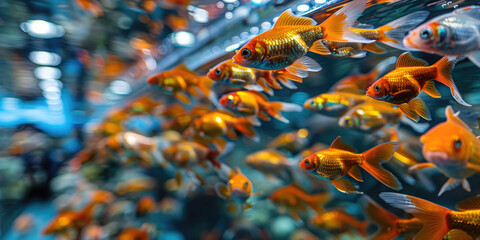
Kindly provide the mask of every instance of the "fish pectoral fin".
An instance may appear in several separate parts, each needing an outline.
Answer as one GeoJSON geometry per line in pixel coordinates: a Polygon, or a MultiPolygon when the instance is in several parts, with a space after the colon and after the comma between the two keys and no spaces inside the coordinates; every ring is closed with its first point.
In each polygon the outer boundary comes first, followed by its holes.
{"type": "Polygon", "coordinates": [[[409,171],[417,170],[421,170],[427,168],[436,167],[436,165],[432,163],[428,162],[424,163],[421,163],[414,165],[409,168],[409,171]]]}
{"type": "Polygon", "coordinates": [[[429,64],[425,61],[421,59],[415,58],[409,53],[411,52],[405,52],[399,56],[397,61],[396,68],[403,67],[421,66],[422,67],[427,65],[429,64]]]}
{"type": "Polygon", "coordinates": [[[418,122],[420,118],[420,117],[408,104],[404,103],[404,104],[399,105],[399,109],[409,118],[416,122],[418,122]]]}
{"type": "Polygon", "coordinates": [[[431,116],[429,110],[426,105],[424,101],[418,98],[417,98],[408,102],[408,105],[418,114],[423,118],[427,120],[431,120],[431,116]]]}
{"type": "Polygon", "coordinates": [[[332,184],[341,192],[349,194],[363,194],[363,192],[359,192],[357,188],[349,181],[345,179],[334,179],[330,181],[332,182],[332,184]]]}
{"type": "Polygon", "coordinates": [[[462,201],[458,203],[457,202],[456,208],[461,211],[475,210],[479,210],[480,208],[480,196],[476,196],[478,197],[473,197],[462,201]]]}
{"type": "Polygon", "coordinates": [[[303,58],[298,59],[294,62],[293,62],[291,66],[287,67],[286,68],[287,71],[292,74],[301,77],[307,77],[308,75],[308,71],[315,72],[319,72],[322,68],[316,61],[309,57],[305,56],[301,57],[303,58]]]}
{"type": "Polygon", "coordinates": [[[438,196],[442,195],[445,192],[453,189],[459,186],[462,182],[462,180],[458,179],[450,178],[442,187],[439,193],[438,192],[438,196]]]}
{"type": "Polygon", "coordinates": [[[330,55],[331,53],[331,52],[324,43],[323,41],[319,40],[315,42],[314,42],[312,46],[310,47],[309,51],[316,53],[320,55],[330,55]]]}
{"type": "Polygon", "coordinates": [[[248,89],[246,90],[261,92],[264,90],[260,85],[254,84],[249,85],[243,86],[243,88],[248,89]]]}
{"type": "Polygon", "coordinates": [[[422,91],[429,95],[430,96],[434,98],[440,98],[441,96],[441,95],[437,90],[436,88],[433,80],[428,80],[430,81],[427,81],[422,89],[422,91]]]}
{"type": "Polygon", "coordinates": [[[480,173],[480,165],[469,162],[467,163],[467,167],[476,171],[480,173]]]}
{"type": "Polygon", "coordinates": [[[173,94],[175,98],[176,98],[183,103],[188,104],[192,103],[191,102],[191,101],[188,96],[184,93],[180,92],[177,92],[173,94]]]}
{"type": "Polygon", "coordinates": [[[471,188],[469,183],[467,179],[465,178],[463,179],[462,180],[462,186],[464,189],[465,190],[469,192],[471,191],[471,188]]]}
{"type": "Polygon", "coordinates": [[[374,42],[372,43],[371,43],[363,45],[363,50],[378,54],[381,54],[386,52],[387,51],[383,48],[379,46],[374,42]]]}
{"type": "Polygon", "coordinates": [[[223,138],[215,138],[211,140],[215,146],[219,148],[221,151],[225,150],[227,142],[227,140],[223,138]]]}
{"type": "Polygon", "coordinates": [[[357,166],[353,166],[348,173],[348,175],[349,175],[353,178],[358,181],[363,182],[363,179],[360,171],[358,167],[357,166]]]}
{"type": "Polygon", "coordinates": [[[199,96],[199,92],[200,90],[195,86],[191,86],[187,88],[187,92],[193,96],[193,97],[197,98],[199,96]]]}
{"type": "Polygon", "coordinates": [[[245,203],[243,206],[243,210],[245,210],[253,208],[253,205],[249,203],[245,203]]]}
{"type": "Polygon", "coordinates": [[[270,120],[270,117],[262,110],[258,112],[258,116],[261,120],[268,121],[270,120]]]}
{"type": "Polygon", "coordinates": [[[476,239],[465,232],[459,229],[453,229],[449,231],[448,235],[448,239],[453,240],[472,240],[476,239]]]}
{"type": "Polygon", "coordinates": [[[229,204],[228,204],[226,208],[227,211],[231,214],[235,216],[238,216],[240,213],[240,207],[238,203],[234,202],[233,202],[229,204]]]}
{"type": "Polygon", "coordinates": [[[215,186],[215,190],[218,196],[223,199],[227,199],[229,197],[229,193],[228,188],[225,184],[221,183],[217,183],[215,186]]]}

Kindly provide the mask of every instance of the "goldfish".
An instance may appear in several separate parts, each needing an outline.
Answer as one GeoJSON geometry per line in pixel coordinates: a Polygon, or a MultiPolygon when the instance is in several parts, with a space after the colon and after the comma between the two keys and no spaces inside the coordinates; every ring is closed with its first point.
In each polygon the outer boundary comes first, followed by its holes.
{"type": "Polygon", "coordinates": [[[375,240],[390,239],[394,239],[400,235],[404,235],[407,239],[411,239],[414,235],[422,229],[423,223],[419,219],[414,217],[406,219],[400,218],[389,212],[380,206],[374,201],[366,195],[362,197],[361,202],[362,206],[367,217],[377,225],[378,229],[370,239],[375,240]]]}
{"type": "Polygon", "coordinates": [[[172,145],[162,150],[162,154],[166,160],[171,162],[177,169],[176,179],[178,184],[181,185],[183,177],[182,176],[181,169],[185,170],[185,171],[194,173],[199,181],[203,183],[203,179],[193,168],[198,165],[202,166],[204,168],[208,168],[207,162],[209,162],[216,168],[220,168],[221,163],[216,159],[219,154],[219,150],[210,149],[210,148],[198,142],[192,141],[182,141],[172,145]]]}
{"type": "Polygon", "coordinates": [[[93,203],[89,203],[82,209],[78,211],[70,210],[64,211],[59,213],[43,230],[43,235],[56,234],[66,234],[67,231],[71,229],[78,231],[86,225],[92,221],[92,217],[95,204],[93,203]]]}
{"type": "Polygon", "coordinates": [[[480,45],[479,41],[480,37],[478,30],[480,26],[479,19],[480,11],[480,7],[472,5],[463,8],[457,9],[450,13],[444,14],[432,19],[411,31],[403,40],[403,44],[408,47],[420,50],[425,52],[438,54],[444,56],[461,56],[466,55],[475,65],[480,66],[480,45]]]}
{"type": "Polygon", "coordinates": [[[140,114],[144,113],[149,114],[153,114],[155,109],[160,105],[159,103],[152,99],[148,97],[140,97],[130,101],[125,107],[125,110],[131,113],[136,114],[140,114]]]}
{"type": "Polygon", "coordinates": [[[212,80],[205,76],[202,77],[198,76],[193,72],[187,68],[185,64],[180,64],[174,69],[149,76],[147,80],[148,84],[159,88],[166,93],[171,94],[183,103],[188,104],[192,103],[190,99],[185,93],[186,92],[195,97],[199,96],[197,91],[201,91],[206,98],[212,96],[211,86],[213,82],[212,80]]]}
{"type": "Polygon", "coordinates": [[[366,94],[375,99],[391,103],[397,105],[404,114],[415,121],[419,121],[419,115],[427,120],[431,119],[429,111],[422,99],[416,97],[422,91],[434,98],[442,97],[436,89],[433,80],[438,81],[450,88],[453,98],[459,103],[466,106],[471,106],[464,101],[451,77],[451,72],[457,60],[445,57],[434,64],[427,67],[427,63],[423,60],[412,57],[408,51],[399,56],[396,66],[396,69],[388,73],[379,79],[369,87],[366,94]]]}
{"type": "Polygon", "coordinates": [[[356,94],[344,92],[333,92],[329,93],[324,93],[311,98],[307,99],[304,104],[304,108],[313,112],[322,114],[323,115],[331,117],[339,117],[346,113],[352,107],[370,100],[367,96],[363,95],[356,94]]]}
{"type": "Polygon", "coordinates": [[[323,205],[330,200],[331,196],[327,193],[321,193],[310,195],[300,188],[294,185],[290,185],[283,187],[276,190],[270,195],[269,199],[278,206],[286,210],[291,215],[294,220],[299,220],[301,215],[306,214],[308,210],[308,208],[312,209],[315,213],[319,214],[324,212],[323,205]]]}
{"type": "Polygon", "coordinates": [[[290,80],[296,81],[301,83],[303,81],[301,77],[291,74],[285,69],[264,71],[264,70],[255,69],[244,67],[233,62],[234,61],[230,59],[216,65],[216,66],[210,69],[207,75],[209,78],[216,82],[220,82],[229,86],[240,87],[250,90],[263,91],[269,95],[273,95],[273,91],[272,88],[277,89],[282,89],[280,83],[284,86],[290,89],[296,89],[296,87],[290,80]]]}
{"type": "Polygon", "coordinates": [[[236,130],[248,137],[255,139],[256,133],[253,128],[254,125],[258,125],[255,119],[250,118],[246,117],[236,117],[232,114],[226,111],[221,110],[218,110],[205,114],[199,117],[194,120],[192,125],[195,132],[197,134],[201,137],[210,139],[214,144],[221,149],[224,149],[226,143],[224,139],[222,141],[221,137],[225,135],[234,140],[238,138],[234,130],[236,130]]]}
{"type": "Polygon", "coordinates": [[[280,112],[302,112],[302,107],[296,104],[291,103],[279,102],[269,102],[267,98],[260,93],[252,91],[237,91],[235,92],[229,93],[222,96],[219,101],[220,105],[221,105],[227,109],[248,116],[256,115],[261,119],[266,121],[270,120],[269,115],[285,123],[289,123],[289,120],[282,116],[280,112]]]}
{"type": "Polygon", "coordinates": [[[266,175],[267,179],[272,179],[276,177],[283,180],[291,179],[290,171],[290,167],[292,164],[292,160],[282,153],[274,149],[266,149],[248,155],[245,160],[247,165],[260,171],[266,175]]]}
{"type": "Polygon", "coordinates": [[[342,58],[362,58],[366,56],[366,51],[373,52],[371,53],[381,54],[387,51],[374,43],[370,43],[366,44],[365,43],[347,42],[321,41],[329,51],[322,55],[329,55],[333,57],[342,58]]]}
{"type": "Polygon", "coordinates": [[[305,17],[294,16],[290,10],[283,12],[278,19],[272,29],[262,33],[253,38],[240,49],[233,58],[234,62],[245,67],[255,68],[265,70],[276,70],[285,68],[292,74],[302,77],[306,77],[309,71],[321,71],[320,65],[309,57],[305,56],[308,51],[321,54],[329,51],[320,40],[341,41],[339,42],[350,41],[363,42],[368,43],[373,41],[364,38],[349,31],[348,28],[352,26],[361,14],[366,5],[366,0],[355,0],[350,3],[332,15],[318,26],[313,19],[305,17]]]}
{"type": "Polygon", "coordinates": [[[149,178],[137,178],[139,179],[134,179],[123,182],[118,183],[115,187],[115,192],[120,195],[124,195],[129,193],[142,192],[151,190],[156,187],[155,186],[155,181],[149,178]]]}
{"type": "Polygon", "coordinates": [[[362,236],[366,238],[367,234],[368,221],[360,221],[356,219],[352,216],[342,210],[334,210],[329,212],[319,214],[311,219],[310,220],[310,225],[320,228],[334,235],[339,235],[345,233],[352,234],[354,230],[362,236]]]}
{"type": "Polygon", "coordinates": [[[480,142],[472,132],[470,128],[458,117],[458,113],[455,114],[450,106],[445,109],[446,121],[437,125],[421,136],[420,140],[423,146],[422,151],[424,158],[429,162],[418,164],[411,169],[422,169],[430,167],[435,167],[450,178],[442,187],[438,195],[442,194],[446,191],[450,190],[462,184],[465,190],[470,191],[470,185],[466,179],[476,173],[480,172],[480,142]]]}
{"type": "Polygon", "coordinates": [[[304,128],[298,130],[281,134],[272,140],[270,142],[267,146],[269,148],[285,149],[291,153],[295,153],[300,151],[304,149],[309,142],[310,133],[308,129],[304,128]]]}
{"type": "MultiPolygon", "coordinates": [[[[374,40],[398,49],[406,50],[405,46],[403,46],[403,39],[406,34],[412,29],[424,21],[428,17],[429,13],[428,11],[419,11],[412,13],[393,21],[386,24],[378,28],[372,29],[368,29],[352,27],[347,29],[370,40],[374,40]]],[[[381,53],[385,52],[385,49],[381,48],[374,43],[364,44],[361,46],[365,50],[370,51],[374,53],[381,53]]]]}
{"type": "Polygon", "coordinates": [[[238,215],[245,210],[254,207],[249,203],[247,201],[250,197],[259,196],[259,193],[252,193],[252,184],[250,180],[244,175],[242,173],[240,169],[236,167],[235,171],[231,170],[228,182],[228,184],[226,185],[222,183],[217,183],[215,187],[216,192],[219,197],[224,199],[229,202],[227,206],[227,211],[233,215],[238,215]]]}
{"type": "Polygon", "coordinates": [[[390,188],[398,190],[402,189],[402,185],[393,174],[386,170],[381,165],[381,161],[389,161],[392,157],[394,153],[398,148],[398,143],[392,142],[382,144],[375,147],[362,153],[355,153],[355,150],[342,141],[338,136],[328,149],[317,152],[303,159],[299,164],[300,167],[318,177],[329,179],[338,190],[344,193],[353,193],[362,194],[349,180],[341,178],[347,174],[358,181],[363,181],[360,171],[357,166],[361,167],[382,183],[390,188]]]}
{"type": "Polygon", "coordinates": [[[101,5],[95,0],[75,0],[76,5],[85,11],[89,12],[91,14],[96,17],[104,15],[103,14],[103,10],[101,5]]]}
{"type": "Polygon", "coordinates": [[[93,190],[91,193],[91,201],[94,203],[100,204],[103,203],[109,203],[113,201],[114,197],[112,193],[108,191],[104,190],[93,190]]]}
{"type": "Polygon", "coordinates": [[[156,208],[156,204],[155,200],[152,196],[146,195],[148,196],[144,196],[138,200],[136,207],[136,212],[138,215],[142,215],[147,214],[153,212],[156,208]]]}
{"type": "Polygon", "coordinates": [[[117,240],[133,240],[131,239],[140,240],[150,240],[150,238],[147,231],[143,230],[144,229],[132,228],[126,228],[125,230],[121,232],[119,236],[118,235],[117,240]]]}
{"type": "Polygon", "coordinates": [[[454,211],[423,199],[398,193],[384,192],[379,194],[383,200],[394,207],[404,210],[420,220],[423,224],[422,229],[415,235],[415,239],[420,239],[441,240],[449,231],[454,230],[459,231],[453,234],[459,234],[463,238],[453,238],[456,239],[468,239],[480,237],[480,210],[478,206],[480,206],[480,197],[471,198],[457,203],[456,208],[460,211],[454,211]]]}
{"type": "Polygon", "coordinates": [[[350,129],[365,133],[372,133],[383,128],[387,126],[398,126],[403,115],[403,114],[399,109],[395,109],[393,105],[382,102],[368,102],[354,107],[351,109],[340,118],[338,122],[339,126],[350,129]]]}
{"type": "Polygon", "coordinates": [[[164,123],[164,129],[174,130],[181,133],[185,131],[197,117],[201,116],[208,113],[212,111],[210,106],[201,105],[197,105],[191,108],[188,112],[184,109],[177,105],[172,105],[166,109],[162,114],[164,116],[170,116],[175,117],[171,121],[164,123]]]}
{"type": "Polygon", "coordinates": [[[370,72],[363,74],[353,74],[346,77],[340,80],[336,83],[330,88],[329,92],[345,92],[364,95],[366,92],[368,87],[373,84],[379,75],[387,70],[390,65],[396,63],[396,57],[390,57],[383,60],[374,67],[370,72]]]}

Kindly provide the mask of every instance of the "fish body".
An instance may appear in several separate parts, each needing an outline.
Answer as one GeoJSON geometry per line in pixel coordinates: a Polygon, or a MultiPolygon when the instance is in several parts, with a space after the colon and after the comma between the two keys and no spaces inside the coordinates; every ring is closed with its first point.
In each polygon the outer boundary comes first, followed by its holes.
{"type": "Polygon", "coordinates": [[[332,117],[339,117],[346,113],[352,107],[370,100],[367,96],[363,95],[356,94],[344,92],[333,92],[329,93],[324,93],[316,96],[312,98],[306,100],[303,107],[313,112],[332,117]]]}
{"type": "Polygon", "coordinates": [[[413,58],[407,51],[399,57],[397,62],[396,69],[388,73],[379,79],[368,88],[367,95],[375,99],[391,103],[397,105],[407,116],[418,122],[419,116],[428,120],[431,118],[429,111],[424,102],[417,97],[422,90],[429,95],[436,98],[441,97],[436,89],[432,80],[437,80],[450,88],[454,98],[461,104],[468,105],[462,98],[451,77],[451,71],[456,61],[445,57],[440,60],[431,66],[427,66],[426,62],[420,59],[413,58]]]}
{"type": "Polygon", "coordinates": [[[266,178],[273,181],[274,178],[282,180],[288,180],[292,178],[290,171],[290,168],[292,164],[292,160],[285,155],[281,152],[274,149],[268,149],[255,152],[247,156],[245,160],[247,165],[260,171],[265,174],[266,178]]]}
{"type": "Polygon", "coordinates": [[[355,106],[341,117],[338,122],[340,126],[346,128],[354,130],[365,133],[372,133],[383,128],[387,126],[396,126],[399,124],[403,114],[399,109],[395,109],[393,105],[389,104],[385,104],[382,102],[368,102],[363,104],[355,106]]]}
{"type": "Polygon", "coordinates": [[[480,6],[468,6],[437,17],[423,24],[410,32],[403,41],[405,46],[426,52],[449,56],[458,56],[465,55],[474,63],[480,67],[480,16],[480,6]]]}
{"type": "Polygon", "coordinates": [[[95,204],[93,203],[88,203],[82,210],[76,211],[70,210],[59,213],[43,230],[44,235],[65,233],[71,229],[78,231],[83,227],[92,221],[92,217],[95,204]]]}
{"type": "Polygon", "coordinates": [[[367,230],[368,222],[364,221],[359,221],[349,214],[341,210],[335,210],[329,212],[323,213],[316,216],[310,220],[310,224],[316,227],[318,227],[334,235],[339,235],[345,233],[353,233],[354,230],[364,237],[368,236],[367,235],[367,230]]]}
{"type": "Polygon", "coordinates": [[[217,82],[220,82],[229,86],[238,87],[243,87],[252,90],[261,90],[273,96],[273,92],[272,88],[277,89],[282,89],[280,83],[286,87],[294,90],[296,87],[290,80],[298,82],[302,82],[302,78],[289,73],[286,69],[274,70],[262,70],[244,67],[235,63],[231,59],[220,63],[208,71],[207,77],[217,82]]]}
{"type": "Polygon", "coordinates": [[[220,167],[220,163],[216,160],[217,151],[213,150],[202,144],[194,141],[181,141],[162,150],[163,155],[166,160],[169,161],[179,168],[184,168],[188,169],[198,165],[204,166],[205,168],[207,167],[206,163],[207,161],[211,163],[216,167],[220,167]]]}
{"type": "Polygon", "coordinates": [[[470,186],[466,179],[467,178],[480,171],[480,142],[472,132],[470,128],[458,117],[458,114],[454,114],[452,108],[448,106],[445,112],[447,121],[437,125],[421,136],[422,148],[423,155],[430,164],[422,164],[422,165],[431,167],[435,166],[450,178],[440,191],[440,194],[457,186],[461,183],[466,190],[470,192],[470,186]]]}
{"type": "Polygon", "coordinates": [[[440,240],[452,230],[459,231],[452,234],[458,235],[453,239],[475,239],[480,237],[480,212],[479,208],[480,204],[480,198],[476,197],[465,200],[457,204],[457,208],[461,211],[454,211],[426,200],[411,196],[398,193],[384,192],[379,195],[383,200],[394,207],[399,208],[411,214],[422,222],[423,226],[419,232],[415,234],[415,239],[423,239],[440,240]]]}
{"type": "Polygon", "coordinates": [[[402,189],[401,185],[394,175],[384,169],[381,165],[381,161],[389,161],[398,148],[398,144],[392,142],[379,145],[363,153],[355,153],[354,149],[343,142],[338,136],[328,149],[320,151],[309,156],[302,160],[299,165],[302,169],[306,170],[319,177],[329,179],[338,190],[345,193],[360,193],[352,183],[345,179],[340,179],[348,174],[358,181],[363,181],[360,171],[357,166],[361,167],[368,172],[378,180],[387,186],[394,189],[402,189]]]}
{"type": "Polygon", "coordinates": [[[271,30],[262,33],[255,37],[242,47],[233,58],[234,62],[243,66],[265,70],[276,70],[285,68],[292,74],[302,77],[308,75],[308,71],[318,71],[322,68],[314,61],[304,55],[309,51],[323,53],[328,51],[319,40],[344,41],[352,40],[362,42],[370,42],[359,36],[347,31],[347,28],[353,25],[355,20],[359,17],[366,5],[366,0],[355,0],[336,12],[321,24],[316,27],[314,21],[310,18],[294,16],[290,10],[283,12],[271,30]]]}
{"type": "Polygon", "coordinates": [[[244,115],[249,116],[255,115],[264,120],[270,120],[269,115],[285,123],[289,123],[288,119],[281,115],[280,111],[289,112],[298,112],[302,110],[301,106],[295,104],[282,102],[269,102],[267,98],[260,93],[252,91],[237,91],[235,92],[229,93],[221,97],[219,101],[220,105],[228,109],[244,115]]]}
{"type": "Polygon", "coordinates": [[[144,196],[138,200],[136,207],[136,212],[138,215],[142,215],[147,214],[153,212],[156,208],[156,204],[155,200],[152,196],[146,195],[148,196],[144,196]]]}
{"type": "Polygon", "coordinates": [[[323,205],[330,200],[330,195],[327,193],[322,193],[311,195],[306,192],[300,188],[294,185],[289,185],[278,189],[271,194],[269,198],[275,204],[280,207],[286,208],[287,212],[295,219],[298,220],[302,214],[306,214],[309,207],[318,214],[324,213],[323,205]]]}
{"type": "Polygon", "coordinates": [[[291,153],[296,153],[304,149],[309,142],[310,132],[305,128],[303,128],[298,130],[281,134],[279,135],[268,144],[267,147],[271,148],[284,149],[290,152],[291,153]]]}
{"type": "Polygon", "coordinates": [[[132,228],[128,228],[121,232],[117,238],[117,240],[129,240],[133,239],[138,240],[150,240],[150,238],[147,231],[143,230],[144,229],[132,228]]]}

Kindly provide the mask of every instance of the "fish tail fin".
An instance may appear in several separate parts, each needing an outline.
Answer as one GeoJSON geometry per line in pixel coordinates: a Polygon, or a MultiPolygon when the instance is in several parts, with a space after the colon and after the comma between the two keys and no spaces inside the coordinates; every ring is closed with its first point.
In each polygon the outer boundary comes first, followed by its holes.
{"type": "Polygon", "coordinates": [[[263,91],[271,96],[273,96],[273,91],[271,87],[270,89],[270,87],[264,78],[259,78],[258,80],[257,78],[257,83],[263,90],[263,91]]]}
{"type": "Polygon", "coordinates": [[[361,201],[362,206],[367,217],[369,219],[378,226],[378,230],[371,239],[374,240],[385,240],[394,239],[399,235],[396,222],[400,219],[394,215],[381,207],[376,203],[369,197],[365,196],[361,201]]]}
{"type": "Polygon", "coordinates": [[[213,93],[212,88],[214,81],[207,77],[207,76],[203,76],[199,78],[197,85],[197,87],[204,96],[214,103],[216,102],[216,100],[215,98],[212,99],[213,96],[214,98],[214,91],[213,93]]]}
{"type": "Polygon", "coordinates": [[[367,43],[374,42],[374,40],[369,40],[363,37],[348,30],[348,28],[353,26],[358,18],[362,13],[366,6],[367,0],[354,0],[328,18],[323,22],[319,26],[324,34],[322,40],[336,41],[343,42],[349,41],[350,42],[358,42],[367,43]]]}
{"type": "Polygon", "coordinates": [[[96,207],[95,203],[89,203],[78,213],[78,217],[86,222],[89,222],[92,218],[94,213],[95,205],[96,207]]]}
{"type": "Polygon", "coordinates": [[[285,123],[289,123],[289,120],[282,116],[280,112],[301,112],[303,108],[299,105],[291,103],[279,102],[270,102],[266,110],[267,113],[277,119],[285,123]]]}
{"type": "Polygon", "coordinates": [[[398,148],[399,144],[395,142],[390,142],[388,143],[384,143],[362,153],[364,157],[364,161],[359,166],[365,170],[378,180],[390,188],[398,190],[402,189],[402,185],[394,175],[390,172],[385,169],[381,166],[382,161],[389,161],[392,157],[394,153],[398,148]]]}
{"type": "Polygon", "coordinates": [[[402,209],[407,212],[412,214],[420,220],[423,224],[423,228],[415,235],[415,239],[430,239],[434,240],[436,239],[440,240],[451,230],[447,221],[447,217],[451,210],[428,201],[418,198],[402,194],[389,192],[382,192],[379,196],[385,201],[394,207],[402,209]]]}
{"type": "Polygon", "coordinates": [[[400,49],[407,50],[403,43],[403,39],[409,31],[424,21],[428,17],[429,13],[428,11],[419,11],[407,15],[384,25],[378,28],[380,35],[378,41],[395,48],[400,49]]]}
{"type": "Polygon", "coordinates": [[[317,194],[310,196],[307,200],[307,202],[312,209],[317,213],[319,214],[324,212],[324,204],[330,200],[331,199],[331,195],[328,193],[319,193],[321,194],[317,194]]]}
{"type": "Polygon", "coordinates": [[[436,80],[440,82],[450,88],[453,98],[459,103],[466,106],[471,106],[471,105],[465,102],[452,79],[451,74],[452,70],[459,59],[455,58],[444,57],[437,62],[432,66],[436,69],[438,75],[436,80]]]}
{"type": "Polygon", "coordinates": [[[235,124],[235,129],[237,130],[246,136],[250,138],[255,138],[257,135],[253,127],[252,121],[250,118],[244,117],[243,118],[239,118],[236,125],[235,124]]]}

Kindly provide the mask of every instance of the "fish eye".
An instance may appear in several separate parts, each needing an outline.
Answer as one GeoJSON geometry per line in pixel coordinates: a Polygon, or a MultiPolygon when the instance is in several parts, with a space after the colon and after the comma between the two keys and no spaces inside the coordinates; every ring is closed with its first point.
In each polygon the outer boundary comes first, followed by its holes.
{"type": "Polygon", "coordinates": [[[251,53],[250,49],[246,48],[244,48],[241,52],[241,54],[243,57],[248,59],[251,55],[251,53]]]}
{"type": "Polygon", "coordinates": [[[454,142],[454,146],[456,150],[459,150],[460,149],[462,145],[462,141],[460,139],[456,139],[454,142]]]}
{"type": "Polygon", "coordinates": [[[382,89],[381,88],[379,85],[375,85],[374,88],[375,91],[378,92],[382,89]]]}
{"type": "Polygon", "coordinates": [[[244,184],[244,188],[248,187],[249,183],[248,185],[248,182],[245,182],[244,184]]]}
{"type": "Polygon", "coordinates": [[[423,28],[420,32],[420,37],[423,39],[430,39],[432,36],[432,29],[430,27],[427,27],[423,28]]]}
{"type": "Polygon", "coordinates": [[[310,161],[308,160],[307,160],[304,162],[306,166],[309,166],[310,165],[310,161]]]}
{"type": "Polygon", "coordinates": [[[227,103],[232,104],[233,104],[233,99],[232,98],[228,98],[227,101],[227,103]]]}
{"type": "Polygon", "coordinates": [[[215,71],[215,73],[217,76],[221,74],[221,69],[217,68],[215,71]]]}

